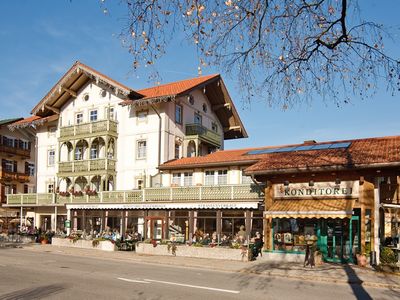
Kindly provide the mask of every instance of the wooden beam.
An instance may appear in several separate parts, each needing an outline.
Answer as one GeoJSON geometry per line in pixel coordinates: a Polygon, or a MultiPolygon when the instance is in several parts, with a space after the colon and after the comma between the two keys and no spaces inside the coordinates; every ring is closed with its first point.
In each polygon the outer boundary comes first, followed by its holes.
{"type": "Polygon", "coordinates": [[[45,105],[45,109],[46,108],[52,111],[57,114],[60,114],[60,110],[51,106],[47,105],[45,105]]]}
{"type": "Polygon", "coordinates": [[[225,104],[220,104],[214,105],[212,106],[212,110],[214,111],[218,110],[222,108],[226,108],[231,109],[231,104],[229,103],[223,103],[225,104]]]}
{"type": "Polygon", "coordinates": [[[61,89],[66,92],[70,94],[71,96],[75,98],[77,97],[77,93],[74,91],[63,86],[62,85],[61,89]]]}
{"type": "Polygon", "coordinates": [[[224,127],[224,132],[226,132],[232,130],[237,130],[241,131],[241,126],[233,126],[229,127],[224,127]]]}

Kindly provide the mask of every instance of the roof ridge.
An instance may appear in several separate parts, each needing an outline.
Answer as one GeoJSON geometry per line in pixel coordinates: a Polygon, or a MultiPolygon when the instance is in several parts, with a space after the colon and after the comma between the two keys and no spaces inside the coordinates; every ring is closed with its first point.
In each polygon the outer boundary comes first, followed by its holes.
{"type": "Polygon", "coordinates": [[[152,86],[138,90],[136,90],[140,93],[142,91],[158,88],[160,88],[173,84],[183,83],[184,82],[197,79],[210,79],[214,77],[220,76],[220,74],[216,73],[215,74],[205,75],[197,77],[193,77],[175,81],[170,81],[172,82],[165,83],[158,85],[152,86]]]}

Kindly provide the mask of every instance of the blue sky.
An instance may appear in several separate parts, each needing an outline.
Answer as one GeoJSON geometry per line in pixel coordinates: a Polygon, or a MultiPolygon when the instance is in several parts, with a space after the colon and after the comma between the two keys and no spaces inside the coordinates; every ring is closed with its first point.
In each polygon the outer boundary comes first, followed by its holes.
{"type": "MultiPolygon", "coordinates": [[[[29,116],[30,111],[73,63],[78,60],[135,89],[139,89],[151,85],[147,80],[147,71],[144,67],[137,76],[132,73],[131,58],[127,52],[121,45],[117,37],[123,23],[124,12],[123,7],[116,4],[111,6],[109,15],[104,15],[98,0],[61,0],[57,1],[45,0],[40,1],[28,0],[3,0],[0,4],[0,77],[0,119],[24,116],[29,116]]],[[[323,103],[318,99],[314,99],[312,103],[284,111],[278,107],[270,107],[260,99],[252,103],[250,107],[241,102],[236,82],[221,73],[249,135],[249,138],[226,142],[225,149],[296,143],[311,139],[324,141],[400,134],[400,94],[393,96],[386,92],[384,81],[373,98],[363,100],[353,97],[351,103],[338,108],[332,103],[323,103]]],[[[197,57],[192,48],[178,41],[173,41],[168,53],[157,65],[164,82],[168,82],[197,76],[197,57]]],[[[363,16],[390,27],[400,27],[400,20],[397,15],[400,10],[400,1],[388,0],[375,1],[371,0],[359,0],[363,16]]],[[[386,49],[396,57],[400,56],[399,36],[395,36],[397,42],[387,42],[386,49]]],[[[203,74],[219,73],[219,69],[204,69],[203,74]]]]}

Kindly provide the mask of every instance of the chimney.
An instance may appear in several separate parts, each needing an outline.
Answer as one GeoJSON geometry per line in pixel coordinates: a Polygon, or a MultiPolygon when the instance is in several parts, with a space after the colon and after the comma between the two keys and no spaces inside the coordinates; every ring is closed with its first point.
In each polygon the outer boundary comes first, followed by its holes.
{"type": "Polygon", "coordinates": [[[305,143],[303,144],[308,145],[312,145],[318,143],[314,140],[307,140],[303,142],[305,143]]]}

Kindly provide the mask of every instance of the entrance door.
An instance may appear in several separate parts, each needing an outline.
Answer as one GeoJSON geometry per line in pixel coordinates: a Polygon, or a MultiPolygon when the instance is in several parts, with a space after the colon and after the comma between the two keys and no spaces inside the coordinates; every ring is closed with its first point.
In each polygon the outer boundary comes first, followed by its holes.
{"type": "Polygon", "coordinates": [[[358,216],[354,216],[350,219],[347,218],[343,219],[334,219],[322,220],[319,234],[318,245],[322,253],[324,260],[330,262],[342,262],[340,263],[354,262],[355,255],[360,248],[360,241],[359,218],[358,216]]]}
{"type": "Polygon", "coordinates": [[[147,234],[147,239],[161,240],[163,238],[164,226],[165,221],[164,218],[155,218],[151,217],[153,218],[147,218],[146,223],[147,227],[147,231],[146,236],[147,234]]]}

